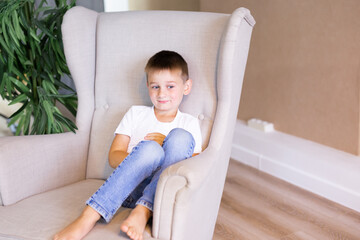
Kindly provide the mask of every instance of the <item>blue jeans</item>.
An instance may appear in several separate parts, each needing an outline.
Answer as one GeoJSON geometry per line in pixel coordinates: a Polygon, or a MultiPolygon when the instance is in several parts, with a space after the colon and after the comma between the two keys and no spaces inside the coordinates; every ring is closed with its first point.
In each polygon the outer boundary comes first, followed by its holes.
{"type": "Polygon", "coordinates": [[[133,208],[137,205],[140,204],[153,211],[153,206],[156,188],[160,175],[164,169],[173,164],[180,161],[191,157],[194,151],[195,143],[193,136],[185,130],[180,128],[176,128],[171,131],[165,139],[161,147],[156,141],[141,141],[114,171],[100,188],[89,199],[86,203],[100,214],[104,218],[106,222],[109,222],[120,207],[121,206],[133,208]]]}

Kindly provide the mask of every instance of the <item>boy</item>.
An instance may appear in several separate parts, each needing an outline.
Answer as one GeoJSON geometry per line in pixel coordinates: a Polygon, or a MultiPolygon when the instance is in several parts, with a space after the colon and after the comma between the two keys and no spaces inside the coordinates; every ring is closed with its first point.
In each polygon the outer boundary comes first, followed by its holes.
{"type": "Polygon", "coordinates": [[[196,118],[188,114],[182,113],[178,109],[184,95],[188,95],[192,87],[192,81],[188,76],[188,70],[186,62],[178,53],[170,51],[161,51],[150,58],[146,66],[148,92],[154,107],[134,106],[127,112],[117,128],[109,153],[109,162],[112,167],[116,168],[112,174],[93,196],[87,201],[87,205],[80,216],[72,223],[54,237],[54,239],[81,239],[90,231],[101,217],[109,222],[120,206],[134,208],[127,219],[122,223],[120,229],[132,239],[137,240],[142,240],[145,227],[152,214],[157,182],[162,171],[172,164],[188,158],[201,152],[202,141],[199,123],[196,118]]]}

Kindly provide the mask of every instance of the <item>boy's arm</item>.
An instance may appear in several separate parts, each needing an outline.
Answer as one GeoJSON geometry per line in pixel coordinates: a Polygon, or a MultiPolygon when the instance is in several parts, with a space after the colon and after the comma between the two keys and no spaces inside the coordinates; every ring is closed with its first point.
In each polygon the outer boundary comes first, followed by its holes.
{"type": "Polygon", "coordinates": [[[157,142],[161,147],[163,144],[164,140],[166,137],[166,136],[160,133],[156,133],[157,132],[153,133],[150,133],[146,135],[144,139],[147,140],[151,140],[157,142]]]}
{"type": "Polygon", "coordinates": [[[128,156],[127,149],[130,141],[130,137],[126,135],[121,134],[117,134],[114,139],[110,148],[109,154],[108,159],[109,157],[109,163],[111,167],[115,168],[128,156]]]}

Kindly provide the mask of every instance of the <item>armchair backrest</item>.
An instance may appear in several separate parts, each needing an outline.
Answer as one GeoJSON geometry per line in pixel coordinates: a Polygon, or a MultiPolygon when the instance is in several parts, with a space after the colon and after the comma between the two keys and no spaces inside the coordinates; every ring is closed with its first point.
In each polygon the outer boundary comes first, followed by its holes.
{"type": "MultiPolygon", "coordinates": [[[[239,46],[239,31],[234,29],[229,24],[230,15],[225,14],[194,12],[158,11],[143,11],[108,13],[96,13],[81,7],[75,7],[67,12],[64,18],[63,29],[64,46],[69,66],[73,76],[79,97],[79,107],[77,121],[79,132],[89,133],[89,150],[88,157],[87,178],[107,178],[112,171],[107,162],[107,156],[113,136],[113,132],[130,106],[135,105],[152,105],[147,93],[144,69],[147,59],[160,50],[172,50],[181,54],[188,63],[190,76],[193,80],[193,88],[191,94],[185,97],[180,107],[181,111],[191,114],[199,119],[203,137],[203,150],[208,146],[215,118],[219,118],[217,130],[217,139],[212,142],[220,148],[226,136],[228,121],[229,116],[235,121],[242,83],[253,20],[249,14],[247,18],[249,30],[245,31],[244,46],[239,46]],[[228,48],[229,43],[235,46],[228,48]],[[230,107],[235,104],[235,109],[230,107]]],[[[245,9],[240,9],[237,15],[243,17],[249,12],[245,9]]]]}

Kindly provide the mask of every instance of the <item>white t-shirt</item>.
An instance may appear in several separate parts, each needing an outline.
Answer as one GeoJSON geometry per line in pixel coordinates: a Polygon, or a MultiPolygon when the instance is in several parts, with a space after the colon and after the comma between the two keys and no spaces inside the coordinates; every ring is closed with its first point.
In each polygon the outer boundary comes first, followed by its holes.
{"type": "Polygon", "coordinates": [[[181,128],[186,130],[191,133],[195,141],[195,146],[194,153],[200,153],[202,145],[202,139],[200,127],[198,119],[194,117],[189,114],[183,113],[178,110],[177,114],[175,118],[172,122],[162,122],[158,121],[155,115],[154,111],[154,107],[142,106],[132,106],[128,111],[123,118],[115,131],[115,134],[121,134],[126,135],[130,137],[130,141],[127,152],[128,150],[129,154],[135,146],[141,141],[142,141],[147,134],[157,132],[167,136],[170,131],[175,128],[181,128]]]}

